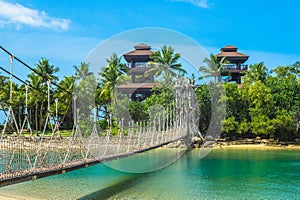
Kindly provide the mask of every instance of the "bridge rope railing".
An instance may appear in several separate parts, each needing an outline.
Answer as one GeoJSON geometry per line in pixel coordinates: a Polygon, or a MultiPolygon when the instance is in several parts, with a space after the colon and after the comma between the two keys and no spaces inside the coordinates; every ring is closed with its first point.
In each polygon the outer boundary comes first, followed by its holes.
{"type": "Polygon", "coordinates": [[[117,135],[113,136],[110,131],[105,135],[99,134],[96,123],[92,133],[87,139],[83,137],[79,126],[75,127],[74,132],[70,138],[62,138],[46,137],[42,134],[39,139],[37,138],[31,139],[24,137],[17,136],[6,137],[2,140],[1,147],[1,163],[4,167],[1,172],[0,179],[7,179],[25,175],[29,175],[38,172],[45,172],[48,170],[52,170],[63,169],[70,166],[85,163],[103,160],[113,157],[134,153],[150,147],[160,146],[160,145],[183,138],[187,134],[186,126],[178,123],[163,130],[160,124],[156,127],[154,121],[153,126],[144,126],[140,123],[130,122],[127,131],[129,132],[125,135],[122,128],[117,135]]]}
{"type": "Polygon", "coordinates": [[[51,100],[50,87],[51,82],[47,80],[47,113],[42,132],[39,136],[34,136],[32,132],[28,110],[28,90],[32,85],[25,83],[25,117],[20,126],[16,121],[12,105],[13,95],[12,78],[16,76],[13,75],[13,61],[14,57],[10,55],[10,78],[9,109],[1,132],[0,145],[0,186],[7,184],[6,181],[15,180],[19,180],[23,177],[32,177],[44,174],[61,171],[79,166],[84,166],[93,163],[102,162],[130,155],[167,144],[171,142],[190,137],[191,133],[196,127],[194,123],[191,123],[195,117],[196,113],[194,109],[195,97],[193,92],[193,88],[189,83],[179,79],[174,87],[175,89],[175,105],[164,108],[163,112],[155,114],[149,121],[141,122],[128,121],[122,117],[117,123],[119,128],[117,134],[113,133],[112,126],[113,115],[108,118],[109,129],[106,132],[99,130],[99,126],[97,121],[96,108],[94,107],[94,115],[91,132],[86,136],[80,125],[80,110],[77,105],[78,103],[77,95],[73,96],[73,126],[71,135],[67,137],[62,137],[60,133],[60,128],[58,120],[58,109],[59,100],[55,98],[55,113],[50,112],[50,102],[51,100]],[[14,126],[17,131],[15,134],[8,133],[7,128],[9,124],[14,126]],[[26,123],[30,134],[31,135],[23,134],[26,123]],[[46,135],[46,129],[50,126],[51,135],[46,135]]]}

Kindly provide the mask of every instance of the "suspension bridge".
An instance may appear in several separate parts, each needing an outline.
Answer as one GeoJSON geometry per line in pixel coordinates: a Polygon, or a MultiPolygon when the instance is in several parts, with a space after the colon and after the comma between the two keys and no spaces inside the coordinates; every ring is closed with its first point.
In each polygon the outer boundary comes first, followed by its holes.
{"type": "Polygon", "coordinates": [[[146,122],[136,122],[122,118],[116,121],[119,127],[117,133],[113,133],[112,122],[114,116],[110,116],[108,120],[109,128],[105,131],[99,129],[96,108],[91,108],[90,113],[93,113],[93,117],[90,117],[91,123],[91,127],[88,132],[82,129],[80,122],[80,109],[78,109],[80,102],[75,94],[73,97],[73,122],[72,131],[69,136],[62,136],[60,133],[59,110],[58,112],[59,99],[55,99],[55,109],[51,111],[50,106],[50,102],[54,95],[50,93],[51,84],[55,84],[48,80],[46,85],[47,89],[47,113],[45,117],[42,130],[39,135],[33,134],[31,118],[28,106],[29,90],[32,86],[15,75],[13,71],[14,62],[18,62],[27,67],[30,67],[5,49],[0,46],[1,50],[9,57],[9,70],[0,64],[0,72],[9,74],[9,104],[0,107],[5,113],[5,121],[0,127],[1,136],[0,141],[0,186],[8,185],[53,175],[63,173],[92,165],[126,157],[153,149],[179,140],[183,140],[187,143],[191,142],[191,137],[197,129],[196,118],[194,89],[192,85],[182,80],[178,80],[174,86],[175,94],[175,104],[167,108],[163,108],[165,114],[159,114],[155,115],[146,122]],[[24,112],[22,116],[17,118],[12,104],[14,100],[13,79],[16,79],[24,83],[25,87],[24,96],[25,94],[24,112]]]}

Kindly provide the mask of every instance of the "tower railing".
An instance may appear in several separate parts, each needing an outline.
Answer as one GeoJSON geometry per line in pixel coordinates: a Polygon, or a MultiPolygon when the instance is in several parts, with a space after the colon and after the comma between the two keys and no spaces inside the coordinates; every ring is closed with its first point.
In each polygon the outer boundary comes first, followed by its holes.
{"type": "Polygon", "coordinates": [[[222,68],[222,71],[244,71],[248,70],[248,65],[244,64],[239,65],[233,64],[224,64],[222,68]]]}

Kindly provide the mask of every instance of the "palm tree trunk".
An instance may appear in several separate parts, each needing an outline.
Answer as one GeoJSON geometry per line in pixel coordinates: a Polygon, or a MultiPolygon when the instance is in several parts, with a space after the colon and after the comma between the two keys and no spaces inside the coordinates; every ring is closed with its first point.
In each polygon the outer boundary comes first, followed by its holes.
{"type": "Polygon", "coordinates": [[[222,75],[218,74],[218,82],[221,83],[222,81],[221,76],[222,75]]]}
{"type": "MultiPolygon", "coordinates": [[[[18,115],[19,125],[20,129],[22,126],[21,113],[21,109],[22,111],[21,106],[19,102],[19,110],[18,115]]],[[[19,131],[22,132],[22,130],[19,131]]]]}
{"type": "MultiPolygon", "coordinates": [[[[63,122],[65,118],[68,113],[70,106],[70,102],[69,102],[65,113],[62,118],[59,124],[60,127],[63,122]]],[[[57,118],[57,120],[58,120],[58,119],[57,118]]]]}
{"type": "Polygon", "coordinates": [[[38,134],[38,105],[36,100],[35,114],[35,119],[36,129],[35,127],[36,131],[37,136],[38,134]]]}
{"type": "MultiPolygon", "coordinates": [[[[32,118],[33,115],[32,108],[31,106],[29,109],[29,119],[30,123],[33,121],[32,118]]],[[[32,125],[31,123],[30,126],[32,125]]]]}
{"type": "Polygon", "coordinates": [[[40,117],[39,124],[39,130],[42,130],[42,125],[44,121],[43,118],[44,120],[43,113],[43,103],[42,101],[40,108],[40,115],[39,119],[40,117]]]}

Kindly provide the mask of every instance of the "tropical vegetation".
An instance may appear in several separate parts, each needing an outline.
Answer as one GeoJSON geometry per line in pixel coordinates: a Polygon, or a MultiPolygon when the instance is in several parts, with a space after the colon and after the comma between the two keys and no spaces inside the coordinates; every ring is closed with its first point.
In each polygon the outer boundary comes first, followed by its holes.
{"type": "MultiPolygon", "coordinates": [[[[79,66],[74,65],[74,75],[64,77],[61,81],[57,75],[59,68],[51,64],[47,59],[43,58],[35,64],[35,69],[24,82],[14,82],[10,85],[9,76],[2,73],[0,77],[0,108],[7,115],[9,105],[13,108],[17,123],[20,125],[26,114],[29,118],[31,128],[37,134],[43,130],[46,116],[49,112],[54,116],[55,110],[55,99],[58,99],[58,119],[61,130],[71,130],[74,122],[72,104],[75,94],[80,101],[88,103],[79,111],[85,115],[85,120],[91,120],[90,106],[96,108],[99,124],[104,131],[110,122],[117,130],[118,126],[115,121],[109,122],[110,116],[116,116],[116,111],[123,114],[127,111],[130,118],[136,122],[144,122],[152,118],[153,112],[158,113],[162,110],[158,106],[169,107],[173,106],[175,95],[169,86],[175,84],[176,79],[185,76],[186,72],[180,62],[180,55],[171,47],[163,46],[159,51],[155,51],[151,56],[151,62],[147,64],[154,68],[146,72],[159,78],[164,77],[161,86],[153,89],[153,95],[143,101],[133,101],[128,98],[121,99],[116,89],[119,82],[128,82],[127,68],[118,55],[114,53],[107,60],[107,66],[103,67],[97,80],[94,73],[89,71],[89,63],[82,62],[79,66]],[[27,114],[25,110],[26,106],[25,85],[29,85],[28,89],[27,114]],[[49,89],[50,95],[50,111],[48,107],[48,80],[51,85],[49,89]],[[10,87],[13,87],[13,99],[10,99],[10,87]],[[94,101],[94,105],[89,104],[94,101]]],[[[269,71],[263,62],[250,65],[249,69],[243,78],[242,84],[227,82],[222,83],[221,70],[225,60],[218,61],[212,54],[203,61],[208,65],[199,67],[202,77],[192,77],[198,79],[209,77],[213,77],[213,82],[198,85],[195,89],[199,110],[199,129],[202,134],[207,134],[211,131],[223,137],[232,139],[257,136],[282,140],[293,140],[300,137],[300,62],[286,66],[279,66],[269,71]],[[223,109],[215,107],[227,104],[223,109]],[[211,126],[218,127],[211,130],[211,126]],[[223,94],[220,90],[224,90],[223,94]]],[[[14,126],[7,127],[12,133],[16,131],[14,126]]]]}

